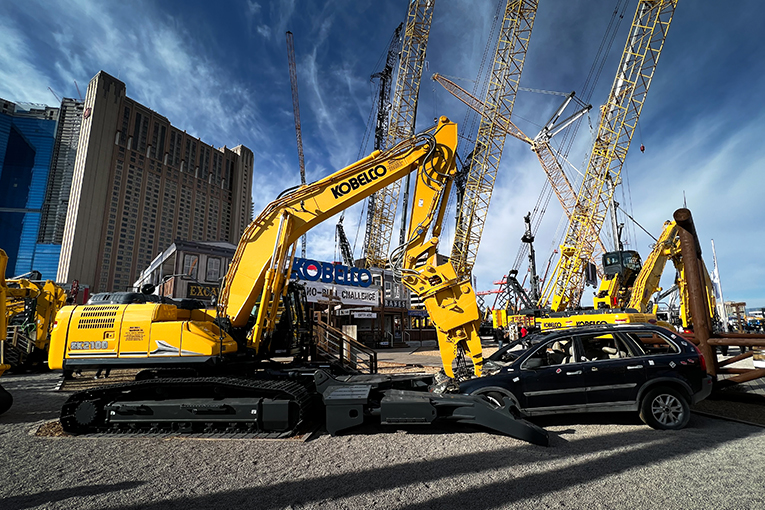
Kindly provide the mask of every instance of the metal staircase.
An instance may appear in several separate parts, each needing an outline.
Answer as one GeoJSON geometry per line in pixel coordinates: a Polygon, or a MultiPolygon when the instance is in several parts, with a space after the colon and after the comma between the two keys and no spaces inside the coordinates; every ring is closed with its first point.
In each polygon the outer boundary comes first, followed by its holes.
{"type": "Polygon", "coordinates": [[[377,373],[377,352],[337,329],[320,320],[316,320],[313,324],[314,345],[319,356],[352,372],[373,374],[377,373]]]}

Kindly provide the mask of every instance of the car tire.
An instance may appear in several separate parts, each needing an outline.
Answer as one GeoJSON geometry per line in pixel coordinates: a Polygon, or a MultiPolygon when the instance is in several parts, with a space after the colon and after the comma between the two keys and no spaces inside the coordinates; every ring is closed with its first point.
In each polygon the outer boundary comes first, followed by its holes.
{"type": "Polygon", "coordinates": [[[640,417],[642,421],[654,429],[663,430],[676,430],[684,428],[690,420],[690,409],[687,397],[675,389],[666,386],[662,386],[650,390],[642,399],[640,407],[640,417]]]}
{"type": "Polygon", "coordinates": [[[514,398],[497,391],[492,391],[484,393],[477,395],[490,403],[494,408],[499,408],[504,406],[504,398],[510,398],[512,402],[510,409],[510,413],[516,418],[520,418],[521,414],[516,404],[514,398]]]}

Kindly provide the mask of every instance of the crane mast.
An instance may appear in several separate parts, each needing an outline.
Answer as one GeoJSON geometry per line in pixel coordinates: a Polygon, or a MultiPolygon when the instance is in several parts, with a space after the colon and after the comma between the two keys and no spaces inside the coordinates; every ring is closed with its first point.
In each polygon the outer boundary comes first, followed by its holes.
{"type": "Polygon", "coordinates": [[[506,133],[504,119],[510,120],[539,0],[508,0],[505,8],[487,91],[475,145],[472,156],[460,210],[450,260],[460,276],[470,275],[475,262],[505,141],[506,133]]]}
{"type": "Polygon", "coordinates": [[[602,107],[599,126],[587,168],[560,252],[558,262],[551,276],[546,282],[539,303],[540,307],[549,304],[554,312],[579,305],[583,289],[584,268],[592,256],[611,200],[614,188],[619,183],[620,173],[668,32],[678,0],[641,0],[638,5],[610,94],[607,103],[602,107]],[[614,186],[608,186],[609,180],[614,186]]]}
{"type": "MultiPolygon", "coordinates": [[[[304,156],[302,140],[302,129],[300,119],[297,78],[293,36],[292,32],[286,31],[286,37],[288,53],[288,58],[294,117],[295,125],[301,182],[301,186],[306,184],[304,156]]],[[[302,257],[306,258],[306,237],[304,234],[301,238],[302,257]]]]}
{"type": "MultiPolygon", "coordinates": [[[[414,131],[417,101],[434,7],[435,0],[412,0],[409,5],[400,60],[397,72],[386,143],[386,147],[392,147],[397,143],[412,136],[414,131]]],[[[390,246],[401,183],[396,182],[375,194],[369,205],[372,210],[371,223],[368,218],[364,244],[364,256],[368,267],[384,267],[390,246]]]]}

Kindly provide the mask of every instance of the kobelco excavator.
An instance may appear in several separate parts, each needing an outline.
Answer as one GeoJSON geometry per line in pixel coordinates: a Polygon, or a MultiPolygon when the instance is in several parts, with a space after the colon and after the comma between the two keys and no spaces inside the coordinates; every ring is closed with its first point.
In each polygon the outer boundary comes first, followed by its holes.
{"type": "Polygon", "coordinates": [[[479,334],[480,314],[469,278],[458,278],[451,263],[436,264],[436,250],[455,168],[457,126],[442,116],[434,127],[383,152],[379,151],[319,181],[282,192],[245,230],[220,289],[216,310],[183,310],[169,303],[70,305],[59,311],[53,331],[49,359],[50,368],[69,370],[91,367],[154,367],[154,378],[76,393],[63,406],[61,420],[64,429],[73,433],[133,431],[246,432],[285,436],[296,433],[304,423],[325,414],[327,430],[333,434],[362,423],[367,416],[377,416],[383,424],[426,424],[440,418],[479,425],[538,444],[548,444],[546,431],[513,416],[510,402],[496,408],[479,397],[438,394],[427,391],[431,377],[399,375],[345,375],[328,371],[312,359],[311,322],[306,313],[304,289],[289,282],[296,241],[311,228],[415,170],[416,182],[406,242],[392,252],[390,259],[395,275],[422,299],[436,328],[445,374],[453,376],[453,362],[463,354],[472,361],[474,374],[481,375],[482,357],[479,334]],[[274,359],[276,352],[289,352],[293,359],[284,363],[274,359]],[[424,257],[428,263],[415,269],[415,261],[424,257]],[[178,377],[166,377],[176,367],[178,377]]]}

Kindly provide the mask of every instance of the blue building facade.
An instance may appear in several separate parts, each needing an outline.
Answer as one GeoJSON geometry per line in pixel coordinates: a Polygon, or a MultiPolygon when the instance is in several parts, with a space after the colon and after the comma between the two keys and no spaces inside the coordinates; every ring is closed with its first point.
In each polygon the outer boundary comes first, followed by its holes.
{"type": "Polygon", "coordinates": [[[9,256],[8,270],[9,276],[23,274],[34,269],[40,271],[45,279],[55,280],[61,245],[42,245],[38,243],[42,208],[45,197],[56,134],[58,109],[39,105],[14,104],[0,99],[0,246],[9,256]]]}

